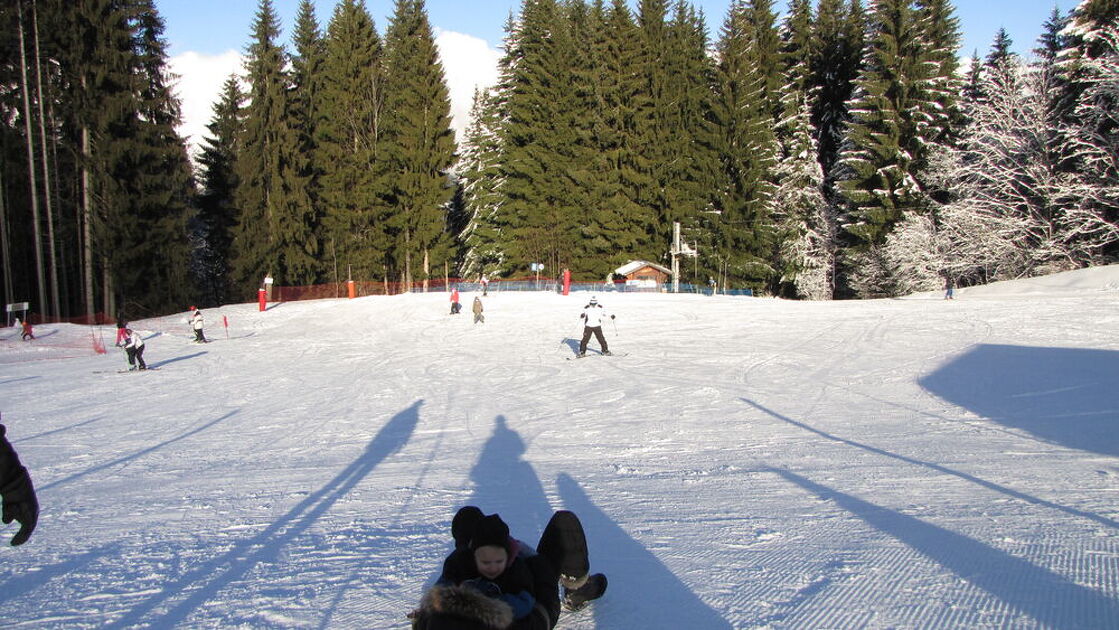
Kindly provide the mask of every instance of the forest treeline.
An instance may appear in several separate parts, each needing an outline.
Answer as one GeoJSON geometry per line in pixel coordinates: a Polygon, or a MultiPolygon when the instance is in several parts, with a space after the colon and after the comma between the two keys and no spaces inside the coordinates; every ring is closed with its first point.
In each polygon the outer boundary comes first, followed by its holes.
{"type": "Polygon", "coordinates": [[[228,77],[194,161],[176,130],[180,121],[159,13],[151,0],[15,0],[0,7],[0,233],[5,301],[27,300],[41,314],[59,317],[124,311],[137,316],[251,299],[266,274],[285,286],[356,279],[419,284],[428,278],[527,275],[533,262],[597,281],[632,259],[671,264],[675,224],[681,227],[681,281],[804,299],[874,297],[1046,273],[1115,261],[1119,236],[1119,0],[1085,0],[1067,16],[1054,9],[1028,59],[1014,53],[1008,33],[995,33],[989,50],[959,58],[960,29],[950,0],[791,0],[782,14],[771,0],[732,0],[717,27],[685,0],[525,0],[507,23],[498,84],[475,95],[470,126],[457,145],[444,73],[423,0],[397,0],[382,32],[361,0],[339,0],[327,24],[318,23],[311,0],[302,0],[287,44],[271,0],[260,0],[248,38],[243,75],[228,77]]]}

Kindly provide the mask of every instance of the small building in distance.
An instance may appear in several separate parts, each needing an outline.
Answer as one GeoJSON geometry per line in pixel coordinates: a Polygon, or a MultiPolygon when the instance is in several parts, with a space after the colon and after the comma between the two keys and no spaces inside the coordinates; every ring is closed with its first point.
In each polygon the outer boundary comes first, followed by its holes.
{"type": "Polygon", "coordinates": [[[637,260],[628,263],[616,269],[613,274],[614,282],[618,284],[625,284],[625,290],[630,291],[634,290],[657,291],[670,280],[671,272],[668,268],[648,261],[637,260]]]}

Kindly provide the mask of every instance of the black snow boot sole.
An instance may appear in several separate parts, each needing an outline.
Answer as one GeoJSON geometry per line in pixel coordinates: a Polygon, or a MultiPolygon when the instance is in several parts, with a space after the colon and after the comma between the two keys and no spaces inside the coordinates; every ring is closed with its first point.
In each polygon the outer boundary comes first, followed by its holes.
{"type": "Polygon", "coordinates": [[[537,548],[537,552],[548,558],[556,569],[561,582],[568,588],[577,588],[583,585],[589,572],[589,559],[585,535],[581,523],[576,515],[570,511],[562,510],[555,513],[544,530],[537,548]]]}

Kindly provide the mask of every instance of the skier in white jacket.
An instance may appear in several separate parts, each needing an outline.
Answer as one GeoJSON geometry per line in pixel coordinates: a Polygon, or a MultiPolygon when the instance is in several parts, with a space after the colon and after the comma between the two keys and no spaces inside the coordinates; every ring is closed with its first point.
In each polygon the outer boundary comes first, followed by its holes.
{"type": "Polygon", "coordinates": [[[204,324],[204,320],[201,311],[192,306],[191,309],[193,312],[190,322],[195,334],[195,343],[205,343],[208,341],[205,337],[203,332],[204,324]]]}
{"type": "Polygon", "coordinates": [[[599,343],[603,355],[611,355],[602,330],[602,325],[608,315],[611,320],[616,317],[612,314],[608,314],[605,309],[599,304],[596,297],[593,295],[580,316],[584,321],[584,329],[582,338],[580,343],[578,357],[584,357],[588,342],[593,333],[599,343]]]}
{"type": "Polygon", "coordinates": [[[139,370],[146,370],[147,366],[143,358],[144,348],[144,341],[137,332],[126,328],[125,333],[126,335],[123,346],[126,352],[128,360],[130,366],[129,370],[133,371],[137,369],[137,363],[139,370]]]}

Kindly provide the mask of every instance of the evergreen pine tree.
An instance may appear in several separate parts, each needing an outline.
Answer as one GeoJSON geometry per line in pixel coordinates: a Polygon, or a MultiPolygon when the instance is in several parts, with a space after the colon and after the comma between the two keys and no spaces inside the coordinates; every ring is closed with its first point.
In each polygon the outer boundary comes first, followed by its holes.
{"type": "Polygon", "coordinates": [[[831,298],[833,261],[835,253],[835,222],[833,213],[823,194],[823,172],[818,160],[818,145],[812,134],[809,84],[811,77],[812,50],[811,45],[811,6],[809,0],[794,0],[781,31],[783,71],[787,84],[782,92],[782,116],[775,128],[780,149],[773,173],[775,187],[774,216],[779,242],[776,265],[779,272],[774,291],[783,295],[813,299],[827,299],[831,298]]]}
{"type": "Polygon", "coordinates": [[[848,108],[856,80],[861,70],[864,35],[864,17],[859,0],[852,0],[851,5],[845,5],[843,0],[819,0],[813,24],[809,82],[812,108],[812,124],[819,149],[819,161],[825,175],[825,196],[835,204],[834,181],[840,150],[851,116],[848,108]]]}
{"type": "Polygon", "coordinates": [[[260,0],[253,28],[253,38],[246,63],[250,94],[236,170],[239,181],[237,199],[240,215],[234,243],[236,255],[233,267],[237,294],[247,298],[265,275],[270,274],[278,284],[300,285],[314,282],[317,267],[318,243],[314,235],[314,212],[309,194],[308,157],[299,153],[300,145],[290,107],[291,79],[286,69],[288,55],[278,43],[279,25],[271,0],[260,0]]]}
{"type": "Polygon", "coordinates": [[[448,226],[449,205],[454,191],[448,176],[455,159],[454,133],[450,125],[450,102],[444,76],[423,0],[397,0],[385,38],[385,120],[383,129],[387,172],[392,174],[389,202],[392,209],[391,223],[395,232],[394,260],[403,281],[410,285],[416,279],[428,280],[434,269],[443,270],[453,257],[448,226]]]}
{"type": "Polygon", "coordinates": [[[221,95],[213,110],[213,116],[207,127],[209,134],[204,140],[198,159],[201,169],[200,180],[201,188],[198,198],[198,212],[193,223],[196,244],[193,265],[201,303],[215,305],[228,303],[231,297],[229,272],[232,255],[233,232],[236,222],[235,192],[238,186],[238,179],[234,168],[237,159],[238,141],[242,127],[242,108],[245,97],[240,88],[237,77],[233,74],[224,83],[221,95]]]}
{"type": "Polygon", "coordinates": [[[587,143],[576,140],[594,120],[586,118],[587,110],[579,104],[587,101],[589,83],[575,84],[574,77],[598,56],[594,48],[579,50],[585,61],[581,66],[576,60],[576,47],[567,18],[554,0],[525,0],[518,23],[509,32],[502,64],[503,76],[498,98],[504,121],[502,127],[502,189],[505,200],[498,220],[507,244],[505,273],[526,273],[531,262],[541,262],[557,269],[568,266],[575,275],[585,274],[596,261],[586,253],[590,239],[585,231],[587,208],[592,206],[602,187],[588,175],[597,171],[594,163],[572,158],[587,143]]]}
{"type": "Polygon", "coordinates": [[[919,17],[907,0],[880,0],[874,5],[873,26],[867,48],[864,71],[857,82],[857,92],[849,108],[855,115],[848,132],[849,147],[845,149],[843,164],[846,172],[839,185],[850,206],[845,229],[865,247],[879,244],[905,211],[918,208],[923,202],[918,168],[925,162],[929,143],[928,134],[935,120],[928,112],[929,81],[934,77],[934,65],[926,54],[919,17]]]}
{"type": "Polygon", "coordinates": [[[669,30],[669,53],[666,64],[670,76],[675,78],[668,85],[669,96],[665,117],[667,128],[665,155],[668,161],[665,167],[664,203],[665,213],[660,218],[662,243],[670,242],[673,223],[679,221],[687,241],[692,242],[703,230],[702,225],[711,215],[711,191],[720,176],[721,168],[715,145],[714,129],[709,115],[713,105],[711,88],[714,71],[714,62],[707,53],[708,43],[705,23],[702,16],[684,2],[677,2],[669,30]]]}
{"type": "Polygon", "coordinates": [[[776,146],[772,126],[775,106],[767,89],[770,74],[760,64],[760,58],[771,59],[776,52],[776,35],[766,32],[774,27],[763,23],[756,12],[739,0],[731,5],[717,46],[718,60],[714,88],[713,119],[718,129],[716,144],[722,166],[721,181],[715,192],[714,207],[715,213],[710,221],[711,232],[705,255],[701,250],[701,261],[705,259],[710,279],[719,281],[722,286],[745,286],[758,292],[774,278],[773,254],[776,243],[772,221],[772,187],[770,175],[776,156],[776,146]]]}
{"type": "MultiPolygon", "coordinates": [[[[325,55],[325,43],[316,18],[312,0],[299,0],[293,37],[294,53],[291,57],[291,82],[289,106],[289,118],[296,134],[297,154],[304,156],[313,156],[316,150],[317,126],[322,118],[323,66],[325,55]]],[[[304,170],[296,175],[305,181],[306,192],[311,208],[305,215],[310,227],[319,239],[322,210],[319,195],[319,177],[323,169],[312,159],[307,159],[300,163],[304,170]]],[[[330,262],[324,259],[316,269],[316,276],[338,280],[323,263],[330,262]]]]}
{"type": "Polygon", "coordinates": [[[359,278],[387,278],[391,245],[388,224],[389,185],[382,138],[384,90],[383,49],[372,18],[362,3],[352,0],[342,0],[336,6],[328,27],[322,71],[323,77],[315,144],[315,160],[319,173],[318,195],[323,215],[321,235],[327,264],[339,274],[349,269],[359,278]]]}

